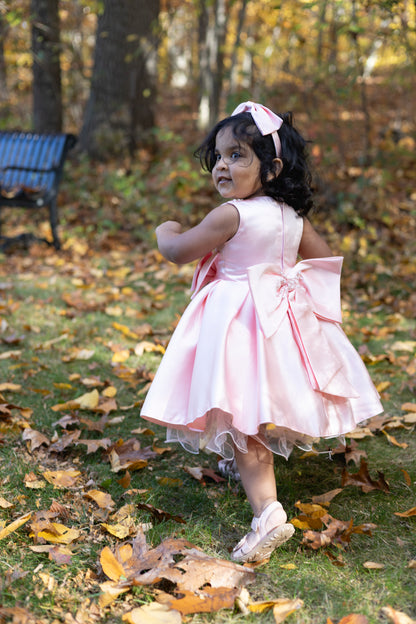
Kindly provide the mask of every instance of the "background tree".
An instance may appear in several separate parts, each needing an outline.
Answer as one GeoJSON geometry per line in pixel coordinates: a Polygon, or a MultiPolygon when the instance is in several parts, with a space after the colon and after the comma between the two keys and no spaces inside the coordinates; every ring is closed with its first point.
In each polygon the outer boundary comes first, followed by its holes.
{"type": "Polygon", "coordinates": [[[60,57],[60,31],[59,6],[58,0],[31,0],[32,43],[33,65],[33,127],[35,131],[41,133],[62,131],[62,95],[60,57]]]}
{"type": "Polygon", "coordinates": [[[157,22],[159,11],[159,0],[150,2],[130,0],[121,3],[117,0],[105,0],[103,12],[98,17],[93,71],[89,98],[86,106],[82,128],[79,139],[80,148],[93,157],[102,157],[106,154],[123,152],[127,148],[132,152],[139,138],[143,138],[146,131],[154,127],[155,90],[154,68],[157,44],[157,22]]]}

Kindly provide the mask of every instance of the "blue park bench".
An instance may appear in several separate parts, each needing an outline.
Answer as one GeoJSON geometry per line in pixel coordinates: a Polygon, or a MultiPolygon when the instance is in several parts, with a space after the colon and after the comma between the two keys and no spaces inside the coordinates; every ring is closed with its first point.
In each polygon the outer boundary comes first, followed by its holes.
{"type": "Polygon", "coordinates": [[[5,249],[13,240],[21,239],[26,247],[29,240],[33,238],[44,241],[58,249],[61,248],[57,230],[58,220],[57,201],[58,189],[63,170],[64,162],[68,152],[76,144],[76,137],[71,134],[39,134],[18,131],[14,132],[0,131],[0,218],[1,208],[10,207],[17,207],[35,209],[49,207],[49,215],[53,241],[38,239],[32,235],[24,234],[13,238],[1,236],[1,217],[0,221],[0,248],[5,249]]]}

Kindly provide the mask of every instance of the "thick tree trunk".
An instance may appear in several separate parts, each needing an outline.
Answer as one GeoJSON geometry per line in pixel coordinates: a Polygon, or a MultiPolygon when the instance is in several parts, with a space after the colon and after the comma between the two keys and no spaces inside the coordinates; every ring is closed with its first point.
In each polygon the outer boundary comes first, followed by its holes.
{"type": "Polygon", "coordinates": [[[149,69],[150,60],[156,55],[157,39],[155,28],[159,11],[158,0],[150,2],[131,0],[125,0],[122,4],[117,0],[104,0],[104,11],[98,19],[93,73],[89,98],[84,115],[84,120],[79,142],[81,149],[89,153],[92,157],[103,158],[110,154],[121,154],[127,150],[131,152],[143,133],[154,126],[155,82],[149,69]]]}
{"type": "Polygon", "coordinates": [[[53,132],[60,132],[62,128],[62,97],[60,59],[60,30],[58,6],[58,0],[31,0],[32,38],[33,70],[33,126],[35,131],[40,133],[53,132]]]}

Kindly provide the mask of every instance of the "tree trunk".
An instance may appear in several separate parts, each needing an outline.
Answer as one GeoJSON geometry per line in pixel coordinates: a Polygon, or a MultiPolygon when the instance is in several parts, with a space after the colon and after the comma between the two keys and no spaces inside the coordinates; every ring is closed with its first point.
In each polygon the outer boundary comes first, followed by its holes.
{"type": "Polygon", "coordinates": [[[58,6],[58,0],[31,0],[32,38],[33,70],[33,126],[35,131],[41,133],[62,131],[62,100],[60,54],[60,28],[58,6]]]}
{"type": "Polygon", "coordinates": [[[0,102],[7,102],[9,94],[8,89],[7,72],[7,68],[5,59],[4,44],[5,40],[8,30],[8,23],[0,11],[0,102]]]}
{"type": "Polygon", "coordinates": [[[154,126],[155,85],[149,66],[157,48],[157,37],[155,29],[159,11],[159,0],[146,1],[126,0],[122,3],[117,0],[104,0],[104,11],[98,18],[93,73],[89,98],[84,115],[84,120],[79,140],[79,147],[93,157],[103,159],[110,155],[117,155],[133,151],[139,139],[143,139],[146,131],[154,126]]]}
{"type": "Polygon", "coordinates": [[[199,126],[204,129],[212,125],[218,120],[224,75],[224,51],[227,22],[227,15],[226,0],[199,0],[199,56],[200,78],[199,126]]]}

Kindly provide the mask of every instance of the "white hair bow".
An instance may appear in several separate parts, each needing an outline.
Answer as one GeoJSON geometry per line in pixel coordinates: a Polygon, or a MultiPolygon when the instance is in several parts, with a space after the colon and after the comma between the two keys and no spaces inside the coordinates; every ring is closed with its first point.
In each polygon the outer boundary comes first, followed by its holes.
{"type": "Polygon", "coordinates": [[[281,157],[281,142],[277,131],[283,123],[283,119],[264,106],[260,104],[248,101],[238,105],[236,109],[233,111],[232,116],[245,112],[249,112],[251,115],[255,124],[260,132],[263,136],[271,134],[275,147],[277,157],[281,157]]]}

